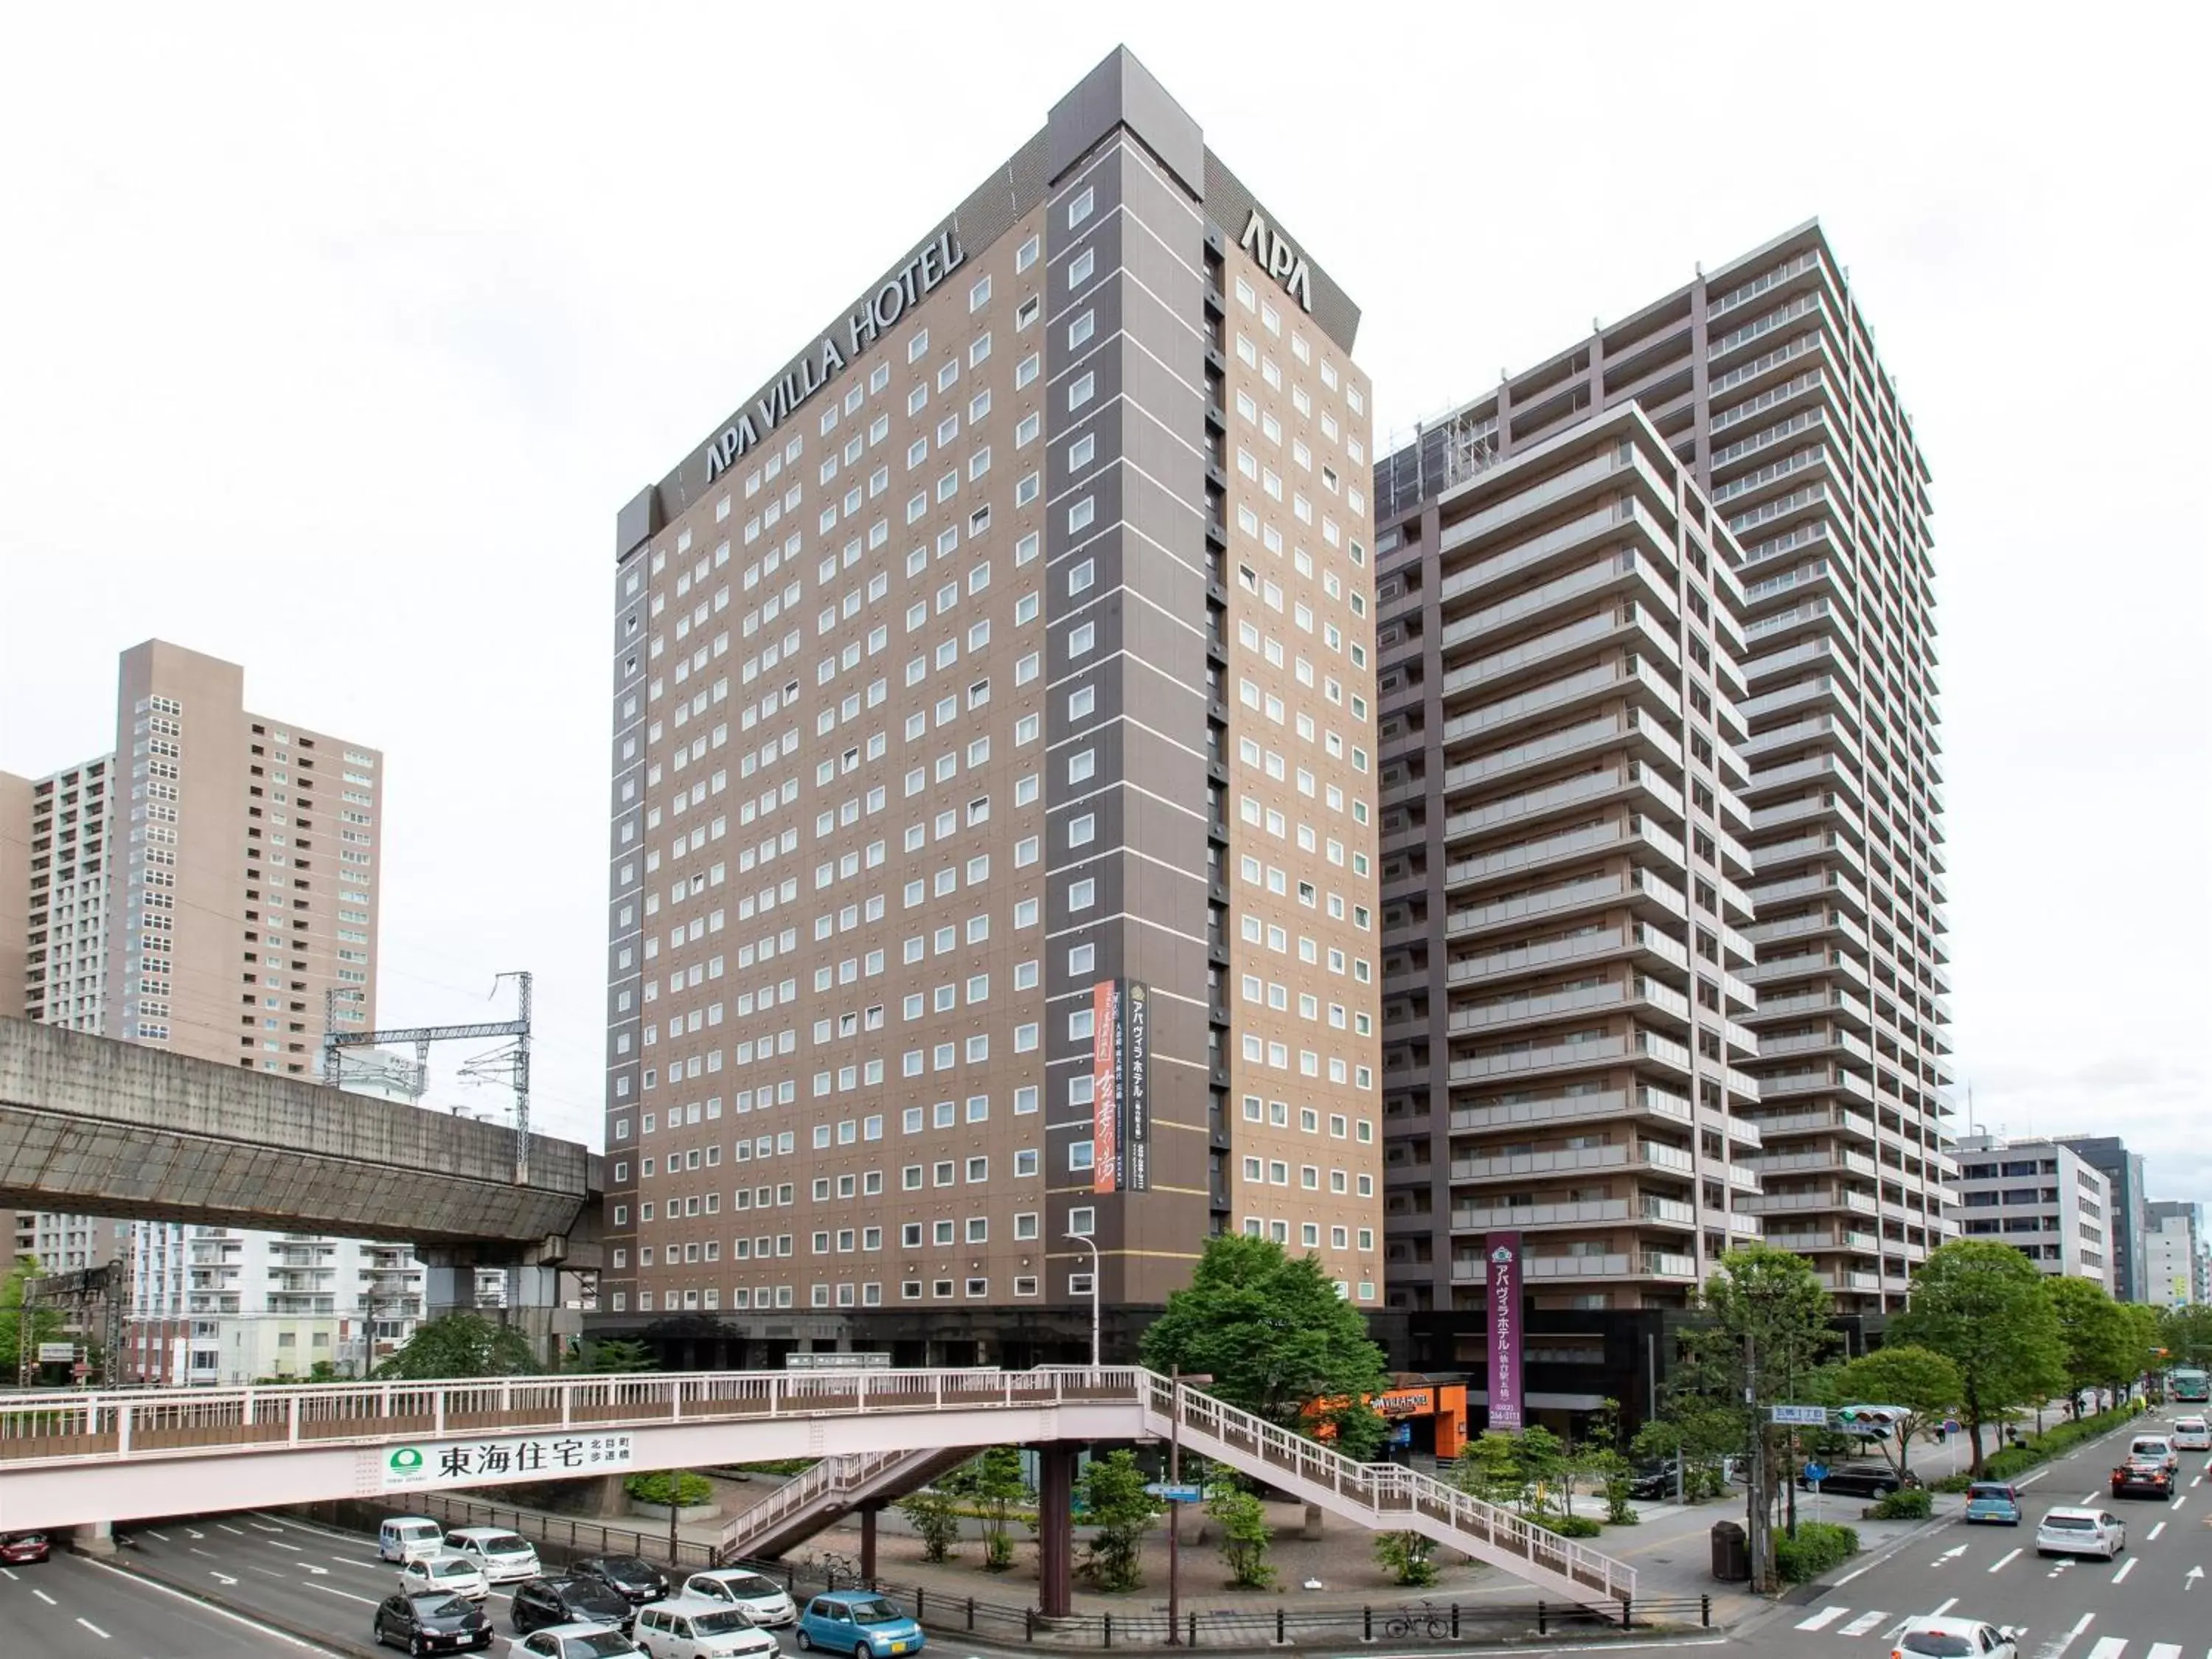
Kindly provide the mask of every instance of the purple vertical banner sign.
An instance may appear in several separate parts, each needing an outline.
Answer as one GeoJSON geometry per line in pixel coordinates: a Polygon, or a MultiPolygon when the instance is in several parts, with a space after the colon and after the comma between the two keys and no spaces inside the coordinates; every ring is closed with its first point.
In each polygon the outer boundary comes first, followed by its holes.
{"type": "Polygon", "coordinates": [[[1523,1428],[1523,1328],[1520,1233],[1492,1232],[1486,1236],[1486,1279],[1488,1324],[1488,1429],[1510,1433],[1523,1428]]]}

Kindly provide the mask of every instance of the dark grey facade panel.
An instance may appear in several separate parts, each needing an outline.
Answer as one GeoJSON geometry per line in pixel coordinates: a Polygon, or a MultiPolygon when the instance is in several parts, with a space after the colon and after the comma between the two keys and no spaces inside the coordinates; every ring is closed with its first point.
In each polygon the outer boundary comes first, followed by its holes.
{"type": "Polygon", "coordinates": [[[616,555],[619,561],[656,533],[663,526],[656,489],[650,487],[640,491],[618,514],[616,555]]]}
{"type": "MultiPolygon", "coordinates": [[[[1206,155],[1206,206],[1208,217],[1218,227],[1229,246],[1236,246],[1255,210],[1271,228],[1283,234],[1281,226],[1246,186],[1209,150],[1206,155]]],[[[1307,258],[1312,282],[1311,314],[1316,325],[1347,354],[1352,351],[1361,313],[1358,307],[1324,270],[1307,258]]],[[[1303,254],[1304,244],[1291,239],[1303,254]]]]}
{"type": "Polygon", "coordinates": [[[1195,196],[1204,189],[1205,151],[1201,129],[1126,46],[1117,46],[1054,106],[1047,125],[1048,179],[1055,183],[1118,126],[1128,128],[1195,196]]]}

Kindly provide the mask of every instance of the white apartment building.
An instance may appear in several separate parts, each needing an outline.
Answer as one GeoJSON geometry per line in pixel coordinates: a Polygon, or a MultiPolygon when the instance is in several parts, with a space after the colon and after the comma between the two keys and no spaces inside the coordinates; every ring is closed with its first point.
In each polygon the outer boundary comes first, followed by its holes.
{"type": "Polygon", "coordinates": [[[2046,1273],[2083,1277],[2113,1290],[2112,1214],[2109,1184],[2104,1175],[2062,1143],[2046,1139],[2007,1139],[1987,1133],[1966,1136],[1956,1142],[1959,1202],[1948,1215],[1962,1237],[2010,1243],[2046,1273]]]}
{"type": "Polygon", "coordinates": [[[2147,1206],[2145,1238],[2145,1300],[2154,1307],[2179,1307],[2199,1303],[2203,1255],[2201,1206],[2191,1200],[2151,1200],[2147,1206]]]}

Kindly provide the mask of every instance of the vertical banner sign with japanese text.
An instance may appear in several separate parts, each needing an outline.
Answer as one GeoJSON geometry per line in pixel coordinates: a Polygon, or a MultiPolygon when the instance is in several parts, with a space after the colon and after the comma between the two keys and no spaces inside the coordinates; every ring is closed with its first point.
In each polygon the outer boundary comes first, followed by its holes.
{"type": "Polygon", "coordinates": [[[1107,1194],[1120,1190],[1121,1170],[1119,1044],[1117,1039],[1119,1019],[1118,981],[1109,980],[1098,981],[1093,988],[1093,1191],[1107,1194]]]}
{"type": "Polygon", "coordinates": [[[631,1438],[626,1432],[559,1435],[478,1442],[414,1443],[386,1447],[382,1453],[381,1489],[392,1491],[506,1479],[591,1474],[631,1467],[631,1438]]]}
{"type": "Polygon", "coordinates": [[[1486,1236],[1486,1279],[1489,1321],[1488,1429],[1513,1433],[1523,1428],[1523,1376],[1521,1235],[1516,1232],[1492,1232],[1486,1236]]]}
{"type": "Polygon", "coordinates": [[[1140,981],[1105,981],[1093,987],[1093,1028],[1094,1193],[1149,1191],[1150,1110],[1149,1082],[1149,986],[1140,981]]]}

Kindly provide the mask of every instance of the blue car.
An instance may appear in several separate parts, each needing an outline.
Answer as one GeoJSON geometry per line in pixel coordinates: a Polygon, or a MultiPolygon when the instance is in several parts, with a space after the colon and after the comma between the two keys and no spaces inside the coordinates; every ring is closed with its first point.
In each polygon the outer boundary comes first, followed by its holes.
{"type": "Polygon", "coordinates": [[[2022,1511],[2018,1488],[2008,1483],[1978,1482],[1968,1486],[1964,1519],[1969,1523],[1984,1522],[2016,1526],[2021,1523],[2022,1511]]]}
{"type": "Polygon", "coordinates": [[[921,1627],[886,1597],[871,1590],[839,1591],[812,1597],[800,1615],[796,1628],[797,1644],[803,1650],[818,1649],[854,1656],[854,1659],[890,1659],[921,1651],[927,1640],[921,1627]]]}

